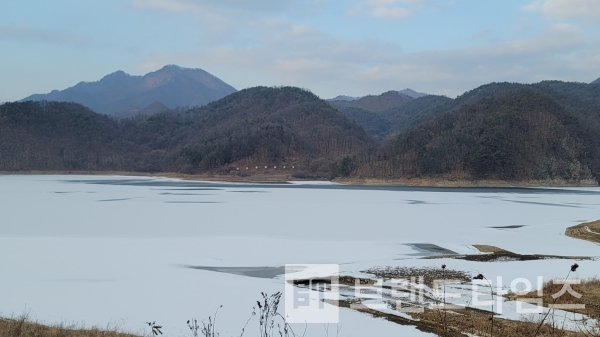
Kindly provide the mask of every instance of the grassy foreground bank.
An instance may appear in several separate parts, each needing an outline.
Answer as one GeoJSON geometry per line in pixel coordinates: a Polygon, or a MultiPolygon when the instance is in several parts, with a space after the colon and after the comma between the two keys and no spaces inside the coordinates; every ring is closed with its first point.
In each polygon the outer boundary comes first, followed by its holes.
{"type": "Polygon", "coordinates": [[[34,321],[27,314],[23,314],[13,318],[0,318],[0,337],[141,337],[139,336],[122,332],[118,328],[109,326],[105,328],[94,327],[90,328],[85,328],[81,326],[64,324],[48,325],[41,324],[34,321]]]}

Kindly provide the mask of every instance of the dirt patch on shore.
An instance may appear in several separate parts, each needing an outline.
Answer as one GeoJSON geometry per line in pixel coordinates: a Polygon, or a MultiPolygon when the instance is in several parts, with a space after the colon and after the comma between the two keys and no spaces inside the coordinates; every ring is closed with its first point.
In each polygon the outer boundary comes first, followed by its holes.
{"type": "Polygon", "coordinates": [[[473,245],[473,247],[477,248],[480,252],[484,253],[488,253],[497,254],[495,253],[504,254],[513,254],[513,253],[495,246],[487,245],[473,245]]]}
{"type": "Polygon", "coordinates": [[[528,261],[552,259],[563,260],[576,260],[580,261],[585,260],[591,260],[594,258],[587,256],[564,256],[554,255],[532,254],[520,254],[505,250],[496,246],[486,245],[472,245],[484,254],[448,255],[442,255],[425,257],[424,259],[433,259],[448,258],[459,259],[468,261],[483,262],[515,261],[528,261]]]}
{"type": "Polygon", "coordinates": [[[566,229],[565,235],[570,237],[588,241],[598,243],[600,243],[600,220],[597,221],[584,223],[579,225],[573,226],[566,229]]]}

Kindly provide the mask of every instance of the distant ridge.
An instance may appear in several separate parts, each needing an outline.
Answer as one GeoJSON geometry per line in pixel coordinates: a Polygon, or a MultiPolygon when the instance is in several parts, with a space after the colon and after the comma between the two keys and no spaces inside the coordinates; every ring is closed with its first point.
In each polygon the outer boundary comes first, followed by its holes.
{"type": "Polygon", "coordinates": [[[381,112],[401,106],[412,100],[414,98],[396,91],[389,91],[379,95],[369,95],[356,100],[349,101],[339,100],[335,101],[329,100],[329,103],[334,107],[339,110],[346,108],[360,108],[372,112],[381,112]]]}
{"type": "Polygon", "coordinates": [[[362,97],[355,97],[343,95],[339,95],[335,97],[327,100],[328,101],[352,101],[360,99],[362,97]]]}
{"type": "Polygon", "coordinates": [[[236,91],[233,87],[207,72],[201,69],[195,69],[185,68],[174,65],[168,65],[157,71],[149,73],[143,76],[133,76],[121,71],[114,72],[95,82],[81,82],[74,86],[61,91],[55,90],[47,94],[37,94],[27,97],[21,101],[39,101],[43,100],[52,101],[63,101],[79,103],[97,112],[112,115],[126,111],[141,110],[157,102],[168,108],[174,108],[182,106],[197,106],[206,104],[224,97],[236,91]]]}
{"type": "Polygon", "coordinates": [[[428,95],[428,94],[415,91],[409,88],[408,88],[398,91],[400,93],[408,96],[414,98],[418,98],[423,97],[428,95]]]}
{"type": "Polygon", "coordinates": [[[599,78],[594,81],[589,84],[600,84],[600,78],[599,78]]]}

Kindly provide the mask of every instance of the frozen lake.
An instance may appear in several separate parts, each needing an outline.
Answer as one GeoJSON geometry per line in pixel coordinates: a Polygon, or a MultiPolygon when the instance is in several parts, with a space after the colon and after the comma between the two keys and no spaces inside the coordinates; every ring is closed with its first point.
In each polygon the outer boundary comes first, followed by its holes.
{"type": "MultiPolygon", "coordinates": [[[[473,273],[485,273],[488,278],[503,276],[510,284],[510,278],[563,277],[572,262],[564,260],[494,263],[470,262],[459,260],[421,260],[431,246],[462,254],[473,253],[473,244],[493,245],[521,254],[547,254],[577,256],[600,256],[598,245],[563,236],[565,228],[582,222],[600,219],[600,188],[527,189],[509,188],[473,188],[469,189],[388,187],[354,187],[323,183],[260,184],[196,182],[162,178],[102,176],[0,176],[0,316],[19,314],[27,307],[37,319],[47,322],[80,322],[88,326],[114,324],[134,332],[144,331],[144,322],[155,319],[169,336],[190,335],[185,323],[189,318],[207,319],[221,305],[217,327],[222,335],[239,335],[262,291],[269,293],[283,291],[284,281],[279,271],[287,264],[339,264],[342,273],[354,273],[376,266],[436,266],[444,262],[451,268],[473,273]],[[197,266],[205,269],[191,269],[184,266],[197,266]]],[[[404,327],[343,308],[340,313],[341,336],[427,335],[409,327],[404,327]]],[[[583,261],[576,277],[596,276],[600,266],[599,261],[583,261]]],[[[323,325],[308,327],[307,336],[325,336],[323,325]]],[[[250,322],[246,336],[252,336],[255,323],[250,322]]]]}

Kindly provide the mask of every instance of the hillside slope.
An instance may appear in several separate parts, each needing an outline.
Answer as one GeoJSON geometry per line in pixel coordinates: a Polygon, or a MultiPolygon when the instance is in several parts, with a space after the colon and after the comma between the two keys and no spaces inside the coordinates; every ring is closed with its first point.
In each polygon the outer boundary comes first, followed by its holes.
{"type": "Polygon", "coordinates": [[[258,87],[243,90],[203,107],[188,111],[183,116],[172,114],[159,114],[137,124],[128,131],[128,137],[138,144],[145,144],[152,151],[168,151],[170,158],[168,162],[174,164],[161,167],[161,169],[191,172],[212,170],[234,165],[244,167],[248,166],[293,164],[315,172],[324,172],[329,170],[331,165],[346,156],[355,155],[366,147],[370,141],[363,129],[314,95],[307,91],[293,87],[277,88],[258,87]],[[150,138],[145,136],[147,129],[154,130],[151,135],[158,133],[160,137],[150,138]]]}
{"type": "Polygon", "coordinates": [[[352,107],[338,108],[343,114],[363,127],[367,133],[376,139],[383,139],[392,134],[398,133],[409,127],[417,125],[449,110],[454,107],[454,100],[443,96],[427,95],[409,101],[400,105],[381,112],[375,112],[356,107],[352,107]]]}
{"type": "Polygon", "coordinates": [[[78,104],[72,103],[42,102],[30,102],[20,103],[7,103],[0,106],[0,171],[47,170],[135,170],[133,155],[137,152],[136,145],[127,142],[122,138],[118,123],[107,116],[98,114],[78,104]]]}
{"type": "Polygon", "coordinates": [[[514,90],[500,91],[495,95],[477,100],[473,103],[464,104],[449,112],[440,115],[416,127],[407,130],[384,144],[378,156],[364,157],[360,173],[369,176],[398,177],[441,177],[467,179],[491,179],[516,181],[537,180],[561,180],[575,182],[598,178],[600,171],[592,171],[594,158],[586,150],[586,145],[576,133],[578,119],[574,116],[552,96],[530,87],[520,87],[514,90]]]}

